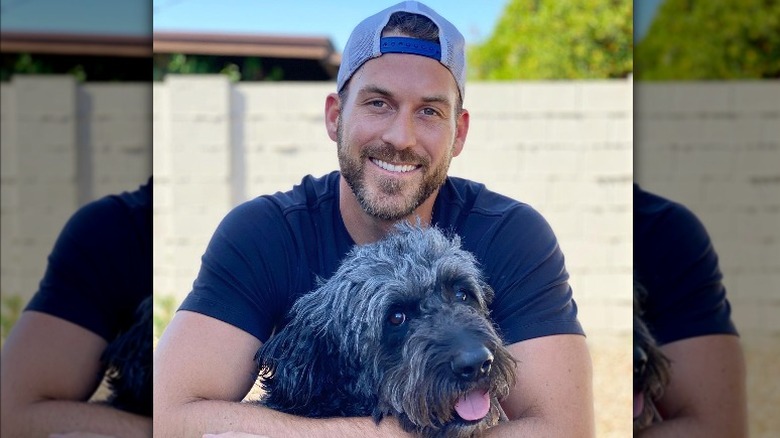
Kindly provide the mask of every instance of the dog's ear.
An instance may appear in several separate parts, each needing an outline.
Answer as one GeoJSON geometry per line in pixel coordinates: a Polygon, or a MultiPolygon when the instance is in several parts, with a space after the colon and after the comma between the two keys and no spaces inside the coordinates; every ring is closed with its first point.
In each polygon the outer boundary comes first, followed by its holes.
{"type": "Polygon", "coordinates": [[[487,282],[480,280],[479,282],[479,286],[483,293],[484,301],[486,306],[490,305],[495,297],[495,293],[491,286],[487,282]]]}
{"type": "Polygon", "coordinates": [[[326,403],[326,399],[332,398],[334,394],[327,392],[327,388],[334,388],[338,368],[335,344],[321,327],[313,327],[295,320],[269,339],[258,351],[254,359],[259,368],[261,383],[266,393],[262,402],[271,408],[285,412],[310,416],[313,407],[326,403]]]}

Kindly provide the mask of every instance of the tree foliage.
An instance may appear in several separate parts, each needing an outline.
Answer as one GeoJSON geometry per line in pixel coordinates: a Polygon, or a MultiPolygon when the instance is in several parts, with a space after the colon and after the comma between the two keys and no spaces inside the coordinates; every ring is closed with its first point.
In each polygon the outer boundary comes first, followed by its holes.
{"type": "Polygon", "coordinates": [[[636,64],[636,78],[642,80],[691,80],[780,78],[780,0],[667,0],[660,5],[656,16],[645,37],[637,47],[635,54],[636,64]]]}
{"type": "Polygon", "coordinates": [[[486,80],[507,79],[572,79],[625,77],[633,71],[633,0],[510,0],[507,5],[492,34],[483,44],[469,48],[470,77],[474,79],[486,80]]]}

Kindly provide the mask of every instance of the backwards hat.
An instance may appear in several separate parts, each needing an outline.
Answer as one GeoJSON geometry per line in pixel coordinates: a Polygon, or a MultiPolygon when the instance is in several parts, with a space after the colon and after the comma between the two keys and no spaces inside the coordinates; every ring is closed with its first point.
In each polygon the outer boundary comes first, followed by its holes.
{"type": "Polygon", "coordinates": [[[387,53],[404,53],[424,56],[437,60],[449,70],[454,77],[462,98],[464,97],[465,75],[465,44],[464,37],[452,24],[426,5],[416,1],[404,1],[367,18],[358,24],[350,35],[342,55],[342,59],[337,78],[337,91],[341,91],[345,84],[360,67],[367,61],[387,53]],[[382,37],[382,32],[394,12],[406,12],[422,15],[432,20],[439,30],[439,43],[410,37],[382,37]]]}

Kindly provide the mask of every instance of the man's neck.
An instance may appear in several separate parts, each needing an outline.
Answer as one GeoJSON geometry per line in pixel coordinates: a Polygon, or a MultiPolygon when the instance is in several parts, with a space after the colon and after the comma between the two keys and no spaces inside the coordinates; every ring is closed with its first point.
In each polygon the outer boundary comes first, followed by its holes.
{"type": "Polygon", "coordinates": [[[355,243],[359,245],[376,242],[386,236],[392,229],[395,224],[405,219],[415,225],[418,220],[424,226],[430,225],[432,218],[432,212],[438,190],[427,199],[410,215],[400,220],[392,221],[385,220],[371,216],[363,210],[354,194],[344,178],[340,176],[339,185],[339,206],[342,218],[349,234],[355,243]]]}

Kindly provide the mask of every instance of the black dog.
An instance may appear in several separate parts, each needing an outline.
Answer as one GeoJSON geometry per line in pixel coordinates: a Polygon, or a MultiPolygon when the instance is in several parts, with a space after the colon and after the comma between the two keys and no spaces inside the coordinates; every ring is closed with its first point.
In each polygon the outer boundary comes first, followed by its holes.
{"type": "Polygon", "coordinates": [[[151,295],[141,302],[134,314],[134,323],[126,330],[120,333],[107,347],[101,356],[101,360],[107,370],[106,375],[111,394],[107,402],[113,407],[137,414],[152,417],[152,378],[153,334],[152,316],[153,306],[151,295]]]}
{"type": "Polygon", "coordinates": [[[372,416],[378,424],[387,415],[397,417],[404,429],[422,436],[471,437],[496,424],[503,413],[497,400],[505,397],[515,382],[515,361],[505,348],[488,316],[487,307],[494,293],[483,280],[473,255],[461,249],[458,238],[449,239],[436,228],[424,229],[405,224],[397,226],[395,232],[380,242],[353,248],[331,279],[297,301],[292,309],[290,322],[259,349],[255,358],[265,392],[262,403],[276,410],[308,417],[372,416]]]}
{"type": "Polygon", "coordinates": [[[655,422],[661,421],[661,417],[655,406],[655,402],[660,399],[669,380],[669,369],[670,363],[667,357],[660,350],[642,318],[643,314],[642,305],[645,299],[646,292],[636,280],[634,286],[633,333],[633,390],[634,394],[633,403],[633,430],[637,431],[644,428],[655,422]]]}

